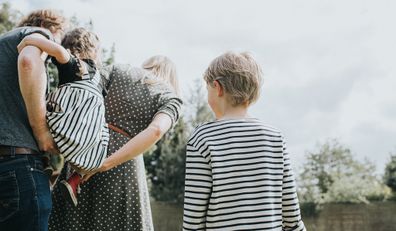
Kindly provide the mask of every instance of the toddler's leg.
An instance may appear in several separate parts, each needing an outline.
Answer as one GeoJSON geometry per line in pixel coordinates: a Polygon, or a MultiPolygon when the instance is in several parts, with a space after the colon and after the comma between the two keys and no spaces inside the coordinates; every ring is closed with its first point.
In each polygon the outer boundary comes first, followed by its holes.
{"type": "Polygon", "coordinates": [[[51,155],[50,162],[51,160],[51,164],[54,170],[54,174],[58,174],[58,175],[60,174],[62,169],[63,169],[64,163],[64,159],[63,155],[51,155]]]}
{"type": "Polygon", "coordinates": [[[49,153],[45,152],[47,153],[44,153],[42,158],[43,160],[44,167],[43,170],[46,174],[47,175],[49,176],[47,177],[51,177],[52,173],[53,173],[54,169],[51,163],[52,163],[51,159],[53,155],[49,153]]]}
{"type": "Polygon", "coordinates": [[[51,168],[52,169],[47,172],[52,171],[52,173],[50,176],[50,185],[51,189],[53,188],[56,183],[63,168],[64,164],[64,157],[61,155],[55,155],[49,154],[50,158],[49,159],[49,164],[51,168]]]}
{"type": "Polygon", "coordinates": [[[80,193],[80,185],[82,177],[78,172],[74,171],[73,172],[67,180],[64,180],[59,183],[61,183],[60,188],[61,186],[62,193],[66,199],[70,201],[76,206],[77,206],[78,202],[77,198],[77,194],[80,193]]]}

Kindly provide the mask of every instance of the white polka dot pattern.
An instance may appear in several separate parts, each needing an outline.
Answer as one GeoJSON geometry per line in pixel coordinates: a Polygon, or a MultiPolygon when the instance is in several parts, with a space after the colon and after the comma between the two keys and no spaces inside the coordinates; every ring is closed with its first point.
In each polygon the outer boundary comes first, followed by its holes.
{"type": "MultiPolygon", "coordinates": [[[[153,230],[153,226],[143,158],[140,156],[109,171],[95,175],[86,183],[82,185],[81,192],[78,196],[78,206],[76,207],[64,200],[58,187],[55,187],[53,195],[53,208],[50,220],[50,231],[108,231],[153,230]]],[[[162,112],[168,114],[175,122],[178,118],[181,104],[181,100],[171,91],[169,86],[161,82],[145,81],[152,78],[148,73],[138,68],[132,68],[128,66],[116,66],[112,69],[110,77],[111,83],[105,85],[110,86],[105,102],[106,108],[106,120],[127,132],[133,137],[147,127],[156,113],[162,112]]],[[[110,131],[109,153],[113,153],[129,140],[123,135],[110,131]]],[[[61,178],[65,178],[63,173],[61,178]]]]}

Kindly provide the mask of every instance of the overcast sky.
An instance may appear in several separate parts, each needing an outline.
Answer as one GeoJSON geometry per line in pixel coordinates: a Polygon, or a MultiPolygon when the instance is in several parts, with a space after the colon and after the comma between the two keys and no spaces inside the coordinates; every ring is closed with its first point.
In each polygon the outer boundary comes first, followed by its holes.
{"type": "Polygon", "coordinates": [[[188,96],[188,92],[194,79],[200,79],[206,67],[213,58],[228,50],[251,51],[263,68],[265,81],[261,98],[251,109],[252,115],[282,130],[288,140],[288,144],[297,172],[303,162],[306,151],[315,150],[317,142],[322,142],[330,138],[338,138],[340,142],[349,147],[359,159],[367,158],[376,164],[379,172],[383,172],[384,165],[389,159],[389,152],[396,153],[396,67],[395,63],[396,43],[396,1],[384,0],[369,1],[361,0],[323,0],[319,1],[271,0],[148,0],[141,1],[127,0],[11,0],[12,7],[25,13],[38,8],[54,8],[62,10],[66,16],[75,16],[83,22],[93,21],[95,31],[101,39],[104,47],[110,47],[114,42],[116,47],[116,62],[139,65],[148,57],[158,54],[168,55],[177,65],[179,76],[184,96],[188,96]]]}

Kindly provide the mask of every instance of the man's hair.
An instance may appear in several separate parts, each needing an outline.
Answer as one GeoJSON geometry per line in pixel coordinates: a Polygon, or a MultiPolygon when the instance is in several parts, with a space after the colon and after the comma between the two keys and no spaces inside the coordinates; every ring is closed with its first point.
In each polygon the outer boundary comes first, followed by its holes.
{"type": "Polygon", "coordinates": [[[212,61],[204,74],[205,81],[212,86],[215,79],[220,84],[226,94],[226,96],[233,107],[247,103],[249,105],[255,102],[259,98],[261,85],[262,85],[262,72],[260,67],[251,54],[247,52],[227,52],[212,61]]]}
{"type": "Polygon", "coordinates": [[[52,32],[56,32],[56,31],[60,30],[64,31],[68,25],[68,20],[59,12],[55,10],[47,9],[43,9],[41,10],[37,10],[32,12],[26,16],[18,23],[17,27],[29,26],[40,27],[46,28],[52,32]]]}
{"type": "Polygon", "coordinates": [[[72,30],[65,34],[64,38],[62,40],[61,44],[65,49],[69,49],[72,54],[81,59],[91,59],[97,62],[100,60],[100,42],[98,36],[94,33],[87,30],[81,27],[80,28],[76,28],[72,30]]]}

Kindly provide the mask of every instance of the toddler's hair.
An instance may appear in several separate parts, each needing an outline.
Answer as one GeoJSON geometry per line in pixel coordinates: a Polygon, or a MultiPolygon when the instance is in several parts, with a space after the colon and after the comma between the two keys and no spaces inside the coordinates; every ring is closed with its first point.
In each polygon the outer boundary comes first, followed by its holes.
{"type": "Polygon", "coordinates": [[[238,106],[246,103],[249,105],[255,102],[259,98],[261,85],[262,85],[262,70],[251,54],[247,52],[226,52],[213,60],[210,64],[204,74],[205,81],[212,86],[215,80],[219,82],[232,106],[238,106]]]}
{"type": "Polygon", "coordinates": [[[61,43],[64,48],[69,50],[75,56],[80,59],[91,59],[95,61],[97,65],[100,65],[100,42],[98,36],[92,32],[89,31],[84,28],[80,27],[81,28],[76,28],[68,32],[64,37],[61,43]]]}

